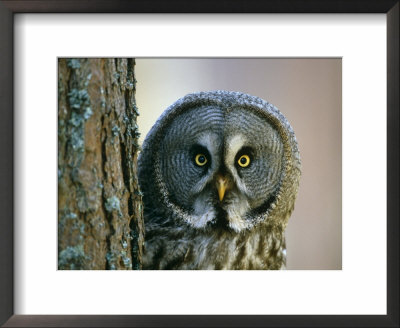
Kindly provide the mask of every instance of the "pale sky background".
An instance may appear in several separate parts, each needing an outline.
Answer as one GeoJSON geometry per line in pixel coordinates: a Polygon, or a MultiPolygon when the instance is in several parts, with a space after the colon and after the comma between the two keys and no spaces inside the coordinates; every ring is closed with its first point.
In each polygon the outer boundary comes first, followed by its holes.
{"type": "Polygon", "coordinates": [[[297,202],[286,231],[287,241],[287,269],[341,269],[342,265],[342,109],[342,62],[339,58],[317,59],[226,59],[200,58],[186,59],[158,58],[146,59],[137,58],[135,68],[137,84],[136,99],[140,114],[138,121],[142,141],[153,124],[163,111],[178,99],[191,92],[218,90],[240,91],[263,98],[276,106],[285,116],[293,127],[298,141],[302,164],[302,174],[297,202]]]}

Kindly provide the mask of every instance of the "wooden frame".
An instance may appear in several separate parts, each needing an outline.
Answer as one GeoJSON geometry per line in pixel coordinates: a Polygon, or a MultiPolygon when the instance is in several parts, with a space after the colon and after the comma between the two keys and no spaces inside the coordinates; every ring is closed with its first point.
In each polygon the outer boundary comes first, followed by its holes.
{"type": "Polygon", "coordinates": [[[5,0],[0,2],[0,109],[1,113],[0,126],[0,148],[2,152],[0,159],[0,322],[8,327],[58,326],[79,327],[110,327],[172,326],[181,327],[210,326],[235,326],[298,327],[302,326],[315,327],[340,326],[365,327],[399,327],[399,203],[399,93],[399,0],[308,0],[278,0],[266,1],[252,0],[212,1],[181,1],[147,0],[121,1],[111,0],[83,1],[65,0],[57,1],[45,0],[33,1],[5,0]],[[387,243],[387,315],[351,316],[329,315],[325,316],[299,315],[287,316],[152,316],[46,316],[14,315],[13,300],[13,173],[13,17],[14,13],[81,13],[87,13],[211,13],[386,13],[387,17],[387,243]]]}

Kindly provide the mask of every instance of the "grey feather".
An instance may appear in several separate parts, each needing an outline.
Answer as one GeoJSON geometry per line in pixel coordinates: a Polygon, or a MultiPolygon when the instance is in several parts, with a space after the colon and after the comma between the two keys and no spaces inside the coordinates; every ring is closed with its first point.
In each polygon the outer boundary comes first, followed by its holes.
{"type": "Polygon", "coordinates": [[[147,135],[139,159],[139,183],[143,193],[145,225],[146,232],[143,269],[282,269],[285,264],[285,242],[284,231],[294,206],[300,179],[300,158],[296,139],[290,124],[275,106],[257,97],[237,92],[215,91],[190,94],[182,98],[166,109],[147,135]],[[223,201],[218,196],[220,180],[224,182],[223,201]],[[201,166],[195,161],[196,154],[205,161],[201,166]],[[241,158],[246,167],[238,162],[241,158]]]}

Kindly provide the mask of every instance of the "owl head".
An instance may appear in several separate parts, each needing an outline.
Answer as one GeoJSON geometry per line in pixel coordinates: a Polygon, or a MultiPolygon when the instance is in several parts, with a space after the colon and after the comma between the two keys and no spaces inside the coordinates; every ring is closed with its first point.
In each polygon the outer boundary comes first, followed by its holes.
{"type": "Polygon", "coordinates": [[[139,183],[144,196],[145,211],[153,214],[148,216],[156,220],[175,221],[176,225],[188,225],[194,229],[221,229],[236,232],[246,231],[260,224],[276,225],[285,227],[293,209],[300,178],[300,157],[294,132],[285,117],[271,104],[257,97],[237,92],[215,91],[190,94],[178,100],[166,110],[149,132],[144,142],[139,159],[139,183]]]}

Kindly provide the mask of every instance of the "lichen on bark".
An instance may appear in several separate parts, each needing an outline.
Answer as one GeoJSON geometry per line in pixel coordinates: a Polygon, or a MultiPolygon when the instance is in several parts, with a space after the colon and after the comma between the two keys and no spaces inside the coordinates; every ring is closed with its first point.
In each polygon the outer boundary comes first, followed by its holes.
{"type": "Polygon", "coordinates": [[[141,195],[137,181],[138,129],[136,122],[138,111],[135,100],[136,82],[134,72],[135,59],[118,58],[94,59],[60,58],[58,62],[58,257],[58,269],[140,269],[144,235],[141,200],[141,195]]]}

